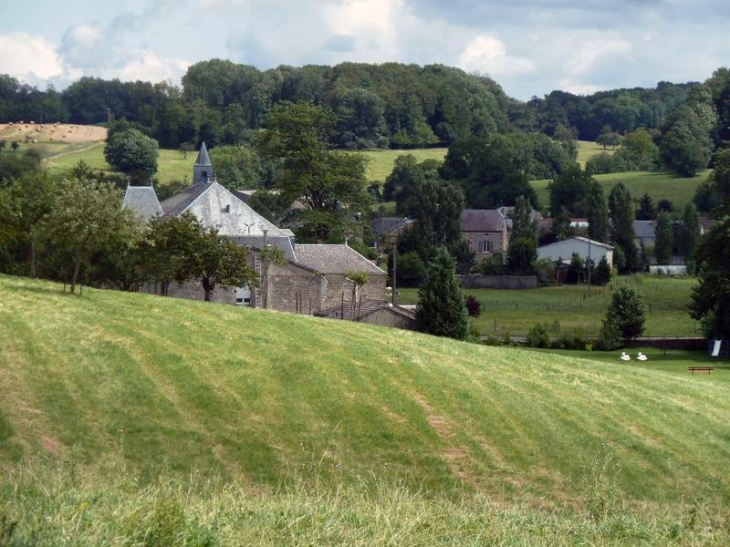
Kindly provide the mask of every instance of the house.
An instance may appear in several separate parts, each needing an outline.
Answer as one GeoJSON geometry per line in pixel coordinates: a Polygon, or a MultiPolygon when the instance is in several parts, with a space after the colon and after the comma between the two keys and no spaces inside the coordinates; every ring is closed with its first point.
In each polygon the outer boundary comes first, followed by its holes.
{"type": "MultiPolygon", "coordinates": [[[[370,281],[360,290],[372,297],[384,299],[386,274],[371,262],[346,245],[296,245],[294,235],[289,229],[281,229],[257,213],[237,195],[218,183],[204,142],[193,168],[193,184],[181,192],[155,205],[157,199],[151,186],[142,191],[129,187],[122,206],[131,209],[141,218],[148,219],[157,214],[172,218],[188,212],[195,216],[203,226],[215,229],[235,243],[248,248],[250,264],[262,279],[257,287],[216,288],[212,296],[214,301],[311,315],[352,293],[345,275],[350,271],[366,271],[370,276],[370,281]],[[261,249],[270,246],[280,248],[286,262],[264,264],[261,258],[261,249]]],[[[147,289],[151,292],[163,292],[170,296],[202,300],[204,296],[200,283],[191,281],[162,288],[154,286],[147,289]]]]}
{"type": "Polygon", "coordinates": [[[613,251],[614,247],[601,242],[582,237],[574,237],[547,245],[538,248],[538,259],[547,259],[555,262],[570,263],[573,254],[578,254],[584,261],[590,259],[595,264],[605,257],[609,265],[613,267],[613,251]]]}
{"type": "Polygon", "coordinates": [[[634,233],[634,243],[638,249],[654,247],[656,237],[655,233],[656,229],[656,220],[636,220],[632,222],[632,226],[634,233]]]}
{"type": "Polygon", "coordinates": [[[463,239],[467,242],[469,250],[474,252],[476,261],[479,262],[493,253],[506,253],[508,248],[508,220],[500,210],[494,209],[468,209],[461,212],[461,231],[463,239]]]}
{"type": "Polygon", "coordinates": [[[405,231],[410,229],[415,221],[406,217],[383,217],[373,220],[371,223],[375,237],[375,242],[378,249],[382,245],[391,245],[397,242],[401,234],[405,231]]]}
{"type": "Polygon", "coordinates": [[[322,274],[322,309],[340,305],[343,298],[352,295],[352,283],[347,278],[347,272],[363,272],[368,274],[369,282],[359,290],[363,298],[378,300],[385,300],[385,291],[387,279],[387,274],[369,260],[345,244],[297,244],[296,249],[296,262],[322,274]]]}

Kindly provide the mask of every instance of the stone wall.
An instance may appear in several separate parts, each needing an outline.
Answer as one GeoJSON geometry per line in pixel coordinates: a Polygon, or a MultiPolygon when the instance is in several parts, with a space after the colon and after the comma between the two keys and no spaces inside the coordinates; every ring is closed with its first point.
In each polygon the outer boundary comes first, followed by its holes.
{"type": "MultiPolygon", "coordinates": [[[[266,290],[268,294],[266,305],[267,309],[310,315],[321,310],[321,296],[322,278],[317,273],[290,263],[279,265],[272,263],[269,267],[266,290]]],[[[257,307],[262,307],[263,303],[259,302],[257,307]]]]}
{"type": "MultiPolygon", "coordinates": [[[[346,280],[345,274],[330,274],[325,275],[322,282],[322,292],[323,298],[322,305],[322,309],[325,309],[338,306],[342,303],[343,293],[345,300],[351,300],[352,294],[352,283],[346,280]]],[[[376,300],[386,300],[386,275],[370,275],[368,283],[361,287],[359,293],[361,298],[376,300]]]]}
{"type": "Polygon", "coordinates": [[[477,288],[500,289],[522,290],[533,289],[537,287],[537,278],[534,276],[509,276],[487,275],[463,275],[459,276],[461,284],[464,288],[476,289],[477,288]]]}

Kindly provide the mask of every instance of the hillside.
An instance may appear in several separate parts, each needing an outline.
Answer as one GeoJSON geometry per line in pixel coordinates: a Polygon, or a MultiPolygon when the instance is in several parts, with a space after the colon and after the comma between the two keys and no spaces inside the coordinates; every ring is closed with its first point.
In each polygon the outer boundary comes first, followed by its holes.
{"type": "Polygon", "coordinates": [[[82,298],[64,294],[53,284],[0,276],[0,332],[2,391],[0,402],[0,460],[6,464],[41,453],[59,457],[74,453],[93,466],[114,458],[147,473],[164,468],[185,473],[192,466],[269,485],[296,474],[348,481],[372,472],[384,477],[404,476],[419,486],[444,492],[465,486],[507,499],[516,497],[571,504],[578,498],[584,467],[604,457],[606,449],[622,463],[615,480],[629,498],[662,504],[697,492],[715,473],[711,464],[728,456],[729,374],[724,370],[707,379],[527,352],[457,343],[411,333],[283,314],[108,291],[85,290],[82,298]]]}

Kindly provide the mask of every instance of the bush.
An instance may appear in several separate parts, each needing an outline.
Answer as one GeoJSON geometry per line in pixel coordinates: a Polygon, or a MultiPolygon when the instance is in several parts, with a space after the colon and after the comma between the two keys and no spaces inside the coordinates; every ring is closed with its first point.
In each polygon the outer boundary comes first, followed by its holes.
{"type": "Polygon", "coordinates": [[[483,259],[479,264],[475,266],[474,271],[479,274],[486,275],[505,275],[507,271],[503,255],[500,253],[492,253],[492,254],[483,259]]]}
{"type": "Polygon", "coordinates": [[[642,302],[641,297],[636,289],[627,285],[621,285],[614,291],[610,305],[607,313],[605,323],[609,323],[613,325],[617,328],[624,343],[639,336],[643,333],[645,326],[645,308],[642,302]]]}
{"type": "Polygon", "coordinates": [[[109,137],[104,150],[104,155],[107,162],[117,170],[125,173],[150,177],[157,171],[158,145],[157,141],[147,136],[135,129],[130,129],[115,132],[109,137]]]}
{"type": "Polygon", "coordinates": [[[526,339],[526,346],[538,348],[546,348],[550,347],[550,338],[547,325],[541,323],[537,323],[529,330],[526,339]]]}
{"type": "Polygon", "coordinates": [[[612,275],[610,266],[609,266],[606,258],[604,255],[601,259],[596,267],[593,271],[592,278],[592,284],[597,285],[603,286],[607,284],[610,280],[612,275]]]}
{"type": "Polygon", "coordinates": [[[470,317],[479,317],[481,314],[481,305],[479,301],[472,295],[467,295],[469,296],[465,296],[465,303],[468,313],[470,317]]]}
{"type": "Polygon", "coordinates": [[[617,325],[611,321],[604,320],[599,336],[598,340],[596,341],[595,348],[602,351],[611,351],[621,347],[621,339],[620,341],[621,334],[617,325]]]}

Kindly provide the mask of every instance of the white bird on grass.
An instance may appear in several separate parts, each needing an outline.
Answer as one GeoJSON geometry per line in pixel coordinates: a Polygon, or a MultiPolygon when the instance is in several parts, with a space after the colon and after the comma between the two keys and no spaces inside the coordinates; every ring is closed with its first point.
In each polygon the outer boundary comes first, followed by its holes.
{"type": "Polygon", "coordinates": [[[625,352],[622,352],[620,359],[624,361],[628,361],[631,359],[629,355],[625,352]]]}
{"type": "Polygon", "coordinates": [[[637,360],[641,361],[645,361],[648,360],[648,357],[641,352],[638,352],[637,359],[637,360]]]}

